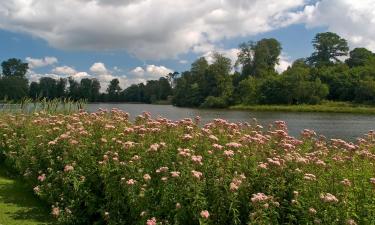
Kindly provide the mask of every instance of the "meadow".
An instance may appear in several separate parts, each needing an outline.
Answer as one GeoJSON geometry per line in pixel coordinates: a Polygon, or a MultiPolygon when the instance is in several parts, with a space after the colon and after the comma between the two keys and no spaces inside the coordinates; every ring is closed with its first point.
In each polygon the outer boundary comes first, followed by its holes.
{"type": "Polygon", "coordinates": [[[84,111],[63,113],[42,111],[31,113],[15,113],[5,112],[0,114],[0,162],[15,173],[21,175],[23,180],[41,201],[51,206],[50,211],[58,224],[289,224],[375,224],[375,132],[371,131],[353,143],[338,139],[328,140],[311,130],[303,130],[298,138],[289,136],[286,123],[280,120],[264,128],[255,121],[248,123],[231,123],[222,119],[217,119],[202,125],[199,117],[174,121],[159,117],[155,118],[146,112],[131,121],[127,113],[116,109],[88,113],[84,111]]]}

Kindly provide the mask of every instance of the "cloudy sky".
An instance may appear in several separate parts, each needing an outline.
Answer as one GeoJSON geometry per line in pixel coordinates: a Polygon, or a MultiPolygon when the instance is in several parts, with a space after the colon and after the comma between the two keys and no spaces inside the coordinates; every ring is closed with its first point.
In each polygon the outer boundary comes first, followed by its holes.
{"type": "Polygon", "coordinates": [[[312,52],[311,41],[317,32],[334,31],[348,40],[351,48],[359,46],[375,51],[375,0],[0,0],[0,61],[13,57],[20,58],[29,63],[30,67],[28,74],[30,80],[36,80],[42,76],[60,77],[72,76],[78,79],[85,77],[98,78],[104,87],[112,78],[119,78],[122,88],[134,83],[143,82],[148,79],[155,79],[173,71],[182,71],[189,69],[190,65],[197,57],[204,56],[210,59],[210,53],[218,51],[235,61],[238,43],[250,40],[254,41],[267,37],[275,37],[282,43],[283,51],[278,71],[285,69],[293,59],[309,56],[312,52]]]}

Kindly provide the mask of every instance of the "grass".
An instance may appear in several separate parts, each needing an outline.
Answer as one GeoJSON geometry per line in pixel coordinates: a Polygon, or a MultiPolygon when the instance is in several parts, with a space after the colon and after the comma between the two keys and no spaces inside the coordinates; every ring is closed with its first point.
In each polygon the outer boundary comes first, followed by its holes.
{"type": "Polygon", "coordinates": [[[51,224],[52,219],[50,215],[47,207],[42,203],[33,195],[32,190],[25,185],[20,179],[15,179],[11,178],[4,167],[0,165],[0,225],[40,225],[51,224]]]}
{"type": "Polygon", "coordinates": [[[318,105],[309,105],[305,104],[297,105],[238,105],[230,107],[230,109],[240,110],[261,111],[271,111],[292,112],[314,112],[337,113],[346,113],[369,114],[375,114],[375,106],[365,105],[361,105],[353,103],[341,102],[335,102],[325,101],[318,105]]]}

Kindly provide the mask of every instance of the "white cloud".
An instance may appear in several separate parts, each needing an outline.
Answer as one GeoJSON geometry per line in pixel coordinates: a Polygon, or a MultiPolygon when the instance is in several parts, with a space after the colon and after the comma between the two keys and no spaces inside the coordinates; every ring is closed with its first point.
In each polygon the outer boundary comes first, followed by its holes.
{"type": "Polygon", "coordinates": [[[58,66],[60,67],[56,67],[51,71],[54,73],[62,75],[72,75],[77,73],[77,72],[74,68],[67,66],[58,66]]]}
{"type": "Polygon", "coordinates": [[[56,57],[52,57],[36,58],[26,57],[26,61],[29,65],[29,67],[30,69],[43,67],[55,64],[59,61],[58,60],[56,57]]]}
{"type": "Polygon", "coordinates": [[[294,23],[300,18],[296,12],[310,0],[187,0],[183,1],[169,0],[129,0],[125,1],[115,0],[79,0],[73,1],[29,0],[1,0],[0,5],[0,28],[17,32],[27,33],[45,40],[52,46],[63,49],[90,49],[98,50],[119,49],[126,50],[130,53],[144,59],[158,59],[175,57],[180,54],[191,51],[203,53],[208,51],[220,41],[224,39],[233,37],[253,35],[272,30],[294,23]]]}
{"type": "Polygon", "coordinates": [[[207,52],[203,55],[209,64],[212,64],[214,60],[213,56],[215,52],[216,52],[223,55],[223,56],[228,58],[231,60],[232,66],[233,67],[238,58],[238,54],[240,50],[236,48],[232,48],[230,49],[218,49],[211,51],[207,52]]]}
{"type": "Polygon", "coordinates": [[[288,69],[288,67],[292,65],[292,61],[286,54],[282,53],[279,59],[279,64],[275,66],[276,71],[279,73],[281,73],[288,69]]]}
{"type": "Polygon", "coordinates": [[[98,62],[94,63],[90,68],[90,71],[96,74],[105,74],[109,73],[109,72],[105,66],[104,63],[100,62],[98,62]]]}
{"type": "Polygon", "coordinates": [[[327,26],[329,31],[335,32],[347,39],[352,47],[366,47],[375,52],[375,0],[322,0],[314,5],[305,7],[303,15],[300,20],[305,23],[310,27],[323,26],[327,26]]]}
{"type": "Polygon", "coordinates": [[[180,62],[178,63],[182,64],[186,64],[190,61],[183,59],[182,59],[178,61],[180,62]]]}
{"type": "Polygon", "coordinates": [[[148,65],[144,68],[140,67],[137,67],[130,71],[130,75],[134,75],[133,76],[145,79],[159,79],[160,77],[164,77],[168,74],[173,72],[174,71],[164,66],[148,65]]]}

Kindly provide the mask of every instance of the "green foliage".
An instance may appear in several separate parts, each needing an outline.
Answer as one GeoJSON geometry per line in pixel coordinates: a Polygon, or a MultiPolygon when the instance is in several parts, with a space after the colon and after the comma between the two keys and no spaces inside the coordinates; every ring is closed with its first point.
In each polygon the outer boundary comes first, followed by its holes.
{"type": "Polygon", "coordinates": [[[339,57],[345,56],[348,54],[349,48],[346,40],[342,38],[338,35],[334,33],[330,32],[324,33],[318,33],[315,37],[312,42],[316,51],[306,60],[310,63],[308,64],[318,67],[331,65],[340,61],[339,57]]]}
{"type": "Polygon", "coordinates": [[[279,62],[279,57],[281,53],[282,48],[280,43],[275,39],[271,38],[272,39],[263,39],[255,43],[251,41],[247,43],[243,43],[239,46],[240,48],[240,53],[238,54],[238,58],[235,65],[242,65],[242,75],[246,77],[247,76],[254,76],[259,78],[264,77],[270,74],[275,73],[275,67],[279,62]]]}
{"type": "Polygon", "coordinates": [[[2,74],[7,77],[24,77],[29,67],[28,68],[28,63],[24,63],[19,59],[12,58],[2,62],[1,67],[2,65],[2,74]]]}
{"type": "Polygon", "coordinates": [[[201,107],[206,108],[226,108],[228,106],[226,100],[221,97],[208,96],[205,100],[201,105],[201,107]]]}
{"type": "Polygon", "coordinates": [[[0,115],[0,150],[6,162],[14,171],[22,176],[29,188],[41,199],[51,205],[51,212],[56,218],[55,224],[130,224],[134,225],[162,223],[167,224],[317,224],[374,224],[375,220],[374,132],[370,132],[354,144],[339,139],[325,140],[310,130],[304,130],[299,139],[289,136],[285,122],[277,121],[266,129],[257,124],[234,124],[219,118],[200,127],[199,120],[186,119],[174,122],[166,119],[152,119],[148,113],[138,116],[134,122],[130,122],[127,113],[117,110],[92,113],[80,112],[64,115],[57,113],[10,114],[4,113],[0,115]]]}

